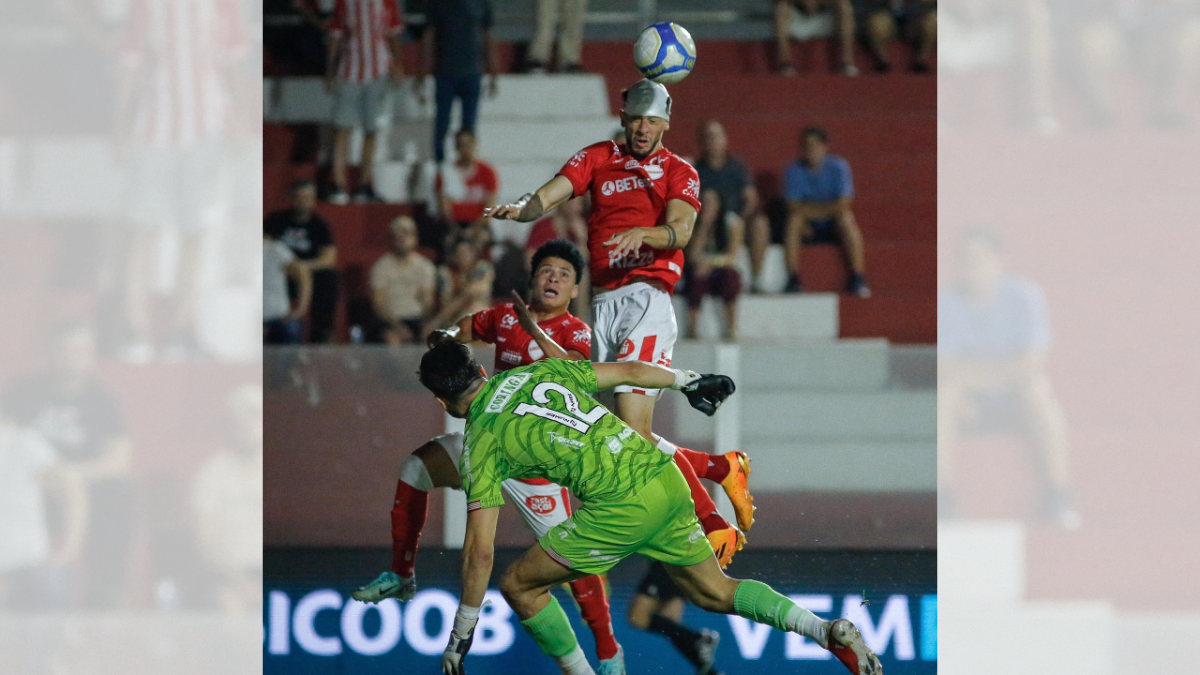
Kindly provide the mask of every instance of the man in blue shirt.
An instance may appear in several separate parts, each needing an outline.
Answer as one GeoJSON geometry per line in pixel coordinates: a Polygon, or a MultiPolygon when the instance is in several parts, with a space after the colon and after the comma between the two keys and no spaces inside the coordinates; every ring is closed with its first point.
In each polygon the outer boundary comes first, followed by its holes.
{"type": "Polygon", "coordinates": [[[829,140],[825,130],[811,126],[804,130],[802,137],[804,157],[787,167],[784,178],[786,200],[788,205],[788,220],[784,244],[790,278],[784,292],[798,292],[802,290],[800,253],[802,243],[836,242],[843,246],[851,273],[847,286],[848,291],[862,298],[870,297],[871,292],[866,283],[863,238],[850,207],[854,192],[850,166],[844,158],[828,153],[829,140]]]}
{"type": "Polygon", "coordinates": [[[423,101],[426,77],[432,64],[436,88],[435,93],[436,111],[433,143],[435,160],[440,165],[445,159],[444,142],[449,129],[451,107],[455,98],[459,99],[461,107],[461,129],[474,133],[484,71],[489,75],[489,96],[495,96],[497,89],[496,71],[492,45],[491,29],[494,22],[491,0],[439,0],[427,4],[426,15],[427,19],[422,49],[422,79],[417,85],[423,101]]]}
{"type": "Polygon", "coordinates": [[[962,283],[938,293],[938,450],[939,510],[942,517],[957,515],[951,489],[952,460],[955,438],[964,431],[1016,431],[1029,438],[1041,456],[1049,489],[1044,504],[1044,515],[1065,529],[1077,529],[1082,521],[1070,498],[1067,422],[1047,372],[1046,359],[1050,346],[1050,331],[1044,295],[1034,283],[1005,271],[999,237],[985,230],[968,233],[965,243],[965,275],[962,283]]]}

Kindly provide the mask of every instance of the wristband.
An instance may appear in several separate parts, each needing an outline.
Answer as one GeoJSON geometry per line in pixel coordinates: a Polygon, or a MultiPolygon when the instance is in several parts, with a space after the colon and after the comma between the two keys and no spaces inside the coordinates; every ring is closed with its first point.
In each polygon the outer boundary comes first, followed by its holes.
{"type": "Polygon", "coordinates": [[[675,376],[675,382],[670,388],[674,390],[680,390],[685,386],[699,379],[700,375],[692,371],[676,369],[671,369],[675,376]]]}
{"type": "Polygon", "coordinates": [[[455,634],[461,637],[469,635],[477,623],[481,607],[471,607],[460,604],[455,616],[455,623],[453,631],[455,634]]]}
{"type": "Polygon", "coordinates": [[[535,196],[535,192],[528,192],[523,195],[512,205],[519,209],[517,210],[522,210],[535,196]]]}

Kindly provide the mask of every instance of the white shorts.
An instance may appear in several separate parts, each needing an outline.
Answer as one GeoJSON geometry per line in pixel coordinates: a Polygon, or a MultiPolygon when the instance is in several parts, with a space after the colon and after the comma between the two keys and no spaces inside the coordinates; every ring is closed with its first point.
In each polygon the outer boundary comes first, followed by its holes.
{"type": "MultiPolygon", "coordinates": [[[[642,361],[665,366],[670,366],[678,329],[674,310],[669,293],[643,282],[637,282],[615,290],[596,295],[593,301],[593,344],[596,362],[642,361]]],[[[622,385],[613,390],[618,393],[637,393],[656,397],[662,390],[637,388],[622,385]]]]}
{"type": "MultiPolygon", "coordinates": [[[[539,539],[554,526],[566,520],[571,514],[567,488],[553,483],[538,485],[525,483],[516,479],[507,479],[502,484],[502,490],[507,498],[517,507],[527,525],[539,539]]],[[[463,450],[463,435],[459,433],[451,433],[436,437],[432,440],[442,446],[449,456],[457,470],[463,450]]]]}
{"type": "Polygon", "coordinates": [[[386,127],[391,117],[392,95],[392,82],[387,76],[366,82],[355,82],[339,80],[335,91],[332,118],[334,126],[340,128],[360,128],[366,133],[374,133],[386,127]]]}

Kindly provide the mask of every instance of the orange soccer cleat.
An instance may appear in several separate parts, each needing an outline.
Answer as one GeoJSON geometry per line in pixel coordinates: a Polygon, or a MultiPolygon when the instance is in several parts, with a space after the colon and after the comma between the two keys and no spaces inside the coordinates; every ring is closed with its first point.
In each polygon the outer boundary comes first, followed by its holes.
{"type": "Polygon", "coordinates": [[[712,531],[707,535],[721,568],[725,569],[731,561],[735,553],[743,548],[745,544],[745,535],[735,527],[730,527],[726,529],[712,531]]]}
{"type": "Polygon", "coordinates": [[[746,453],[739,451],[732,451],[722,455],[730,464],[729,474],[720,483],[733,505],[738,526],[743,531],[748,531],[754,523],[754,512],[756,508],[753,504],[753,499],[748,488],[748,477],[752,470],[749,465],[750,461],[746,453]]]}
{"type": "Polygon", "coordinates": [[[878,658],[862,639],[861,635],[853,623],[845,619],[838,619],[830,624],[828,630],[828,650],[854,675],[883,675],[883,668],[878,658]]]}

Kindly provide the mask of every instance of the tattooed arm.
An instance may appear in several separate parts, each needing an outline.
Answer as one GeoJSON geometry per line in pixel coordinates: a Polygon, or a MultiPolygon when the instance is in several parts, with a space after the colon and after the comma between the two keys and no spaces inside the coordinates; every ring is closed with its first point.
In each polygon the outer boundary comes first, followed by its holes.
{"type": "Polygon", "coordinates": [[[485,210],[484,216],[505,220],[515,220],[521,222],[530,222],[536,220],[568,200],[574,195],[574,189],[570,181],[559,174],[533,193],[528,193],[514,203],[501,205],[485,210]]]}

